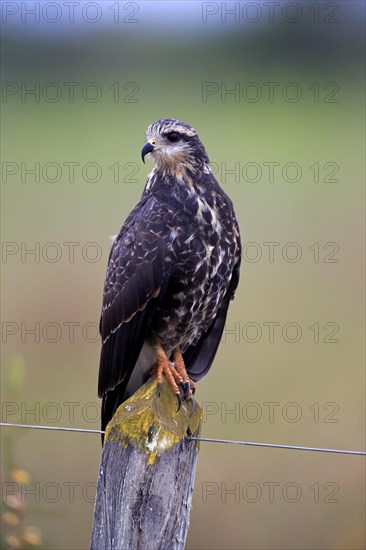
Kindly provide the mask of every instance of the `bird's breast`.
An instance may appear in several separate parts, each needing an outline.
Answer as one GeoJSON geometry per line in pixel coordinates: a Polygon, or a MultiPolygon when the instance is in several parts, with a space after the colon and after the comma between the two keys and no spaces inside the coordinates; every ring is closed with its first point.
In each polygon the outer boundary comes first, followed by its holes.
{"type": "Polygon", "coordinates": [[[171,276],[163,302],[154,316],[151,329],[155,337],[168,352],[178,345],[183,352],[191,345],[196,343],[201,336],[209,327],[216,316],[222,300],[229,286],[234,263],[236,244],[233,237],[234,229],[233,211],[212,200],[212,204],[198,197],[194,200],[187,201],[185,207],[174,216],[174,222],[170,229],[169,248],[172,266],[171,276]]]}

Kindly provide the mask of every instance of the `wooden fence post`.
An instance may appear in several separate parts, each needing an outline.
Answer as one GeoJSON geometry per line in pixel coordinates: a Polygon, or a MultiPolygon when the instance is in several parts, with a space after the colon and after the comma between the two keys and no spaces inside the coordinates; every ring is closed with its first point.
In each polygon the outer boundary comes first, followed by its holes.
{"type": "Polygon", "coordinates": [[[187,436],[199,436],[202,420],[202,410],[196,402],[193,414],[190,402],[183,401],[181,409],[177,413],[177,400],[165,379],[160,397],[156,393],[156,379],[152,378],[119,408],[107,428],[99,473],[90,550],[183,550],[188,530],[195,471],[199,447],[197,442],[187,440],[187,436]]]}

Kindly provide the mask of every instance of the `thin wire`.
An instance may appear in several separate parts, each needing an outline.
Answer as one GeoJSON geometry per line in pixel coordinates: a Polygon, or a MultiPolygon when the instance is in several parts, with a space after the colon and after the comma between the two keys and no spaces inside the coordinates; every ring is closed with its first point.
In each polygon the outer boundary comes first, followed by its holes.
{"type": "MultiPolygon", "coordinates": [[[[187,437],[187,441],[196,441],[216,443],[263,447],[285,449],[294,450],[309,451],[329,453],[366,456],[366,452],[362,451],[342,450],[336,449],[320,448],[277,444],[230,440],[194,437],[187,437]]],[[[91,433],[96,433],[101,434],[105,433],[104,431],[91,429],[73,428],[53,426],[29,425],[22,424],[4,423],[0,422],[0,427],[8,427],[25,428],[72,432],[91,433]]]]}
{"type": "Polygon", "coordinates": [[[342,450],[336,449],[320,448],[300,446],[288,445],[275,444],[269,443],[263,443],[240,441],[219,439],[203,438],[189,437],[190,440],[207,442],[239,445],[250,446],[277,448],[294,450],[309,451],[340,454],[359,455],[366,456],[366,452],[362,451],[342,450]]]}
{"type": "Polygon", "coordinates": [[[101,434],[106,432],[103,431],[90,429],[74,428],[52,426],[32,425],[5,423],[0,422],[0,426],[3,427],[28,428],[35,429],[51,430],[58,431],[79,432],[86,433],[97,433],[101,434]]]}

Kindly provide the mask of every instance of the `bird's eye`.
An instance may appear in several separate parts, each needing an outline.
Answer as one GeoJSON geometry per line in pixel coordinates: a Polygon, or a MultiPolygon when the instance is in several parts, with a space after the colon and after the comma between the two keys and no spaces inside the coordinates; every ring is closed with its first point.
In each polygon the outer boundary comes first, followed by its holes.
{"type": "Polygon", "coordinates": [[[179,137],[179,135],[178,133],[173,131],[173,132],[168,133],[166,137],[170,142],[174,142],[178,141],[179,137]]]}

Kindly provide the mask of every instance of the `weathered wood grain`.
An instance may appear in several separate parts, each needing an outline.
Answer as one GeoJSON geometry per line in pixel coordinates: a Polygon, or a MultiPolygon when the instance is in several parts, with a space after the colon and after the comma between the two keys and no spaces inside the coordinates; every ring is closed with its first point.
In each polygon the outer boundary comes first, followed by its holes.
{"type": "Polygon", "coordinates": [[[184,548],[189,525],[194,478],[198,452],[198,442],[187,442],[186,435],[199,435],[202,421],[202,411],[197,402],[193,415],[190,403],[183,402],[181,409],[177,412],[177,400],[165,380],[160,397],[156,396],[156,381],[151,379],[137,392],[120,406],[107,428],[99,474],[91,540],[91,550],[179,550],[184,548]]]}

